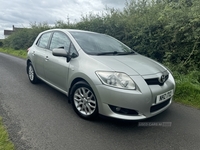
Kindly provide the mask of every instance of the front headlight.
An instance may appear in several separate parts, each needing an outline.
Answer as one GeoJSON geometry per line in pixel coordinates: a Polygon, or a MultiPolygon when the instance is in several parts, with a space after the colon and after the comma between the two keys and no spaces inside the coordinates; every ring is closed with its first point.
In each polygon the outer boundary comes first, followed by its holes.
{"type": "Polygon", "coordinates": [[[102,83],[106,85],[115,87],[120,88],[127,89],[131,89],[135,90],[136,89],[136,85],[135,83],[127,74],[119,72],[110,72],[96,71],[96,73],[99,78],[102,82],[102,83]]]}

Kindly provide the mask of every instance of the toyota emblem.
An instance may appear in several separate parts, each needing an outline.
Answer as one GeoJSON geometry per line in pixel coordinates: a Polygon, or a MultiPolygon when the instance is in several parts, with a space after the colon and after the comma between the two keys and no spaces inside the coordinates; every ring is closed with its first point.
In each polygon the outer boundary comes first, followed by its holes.
{"type": "Polygon", "coordinates": [[[159,81],[162,85],[166,80],[166,79],[165,75],[162,75],[159,79],[159,81]]]}

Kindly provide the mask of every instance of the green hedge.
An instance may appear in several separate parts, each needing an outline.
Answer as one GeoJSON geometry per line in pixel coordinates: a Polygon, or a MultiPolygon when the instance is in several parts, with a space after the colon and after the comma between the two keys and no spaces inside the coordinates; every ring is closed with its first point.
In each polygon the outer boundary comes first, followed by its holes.
{"type": "Polygon", "coordinates": [[[173,68],[178,69],[179,72],[185,73],[194,70],[198,70],[200,67],[200,12],[199,5],[200,7],[200,0],[137,0],[139,1],[132,0],[127,3],[123,11],[112,9],[107,9],[106,13],[94,15],[93,13],[82,17],[80,22],[72,24],[68,21],[67,23],[60,21],[56,22],[53,27],[45,23],[36,24],[32,24],[30,29],[19,30],[3,41],[3,47],[9,47],[17,50],[20,49],[26,49],[31,46],[35,38],[39,32],[52,28],[73,28],[94,31],[111,35],[120,40],[138,52],[152,58],[173,68]]]}

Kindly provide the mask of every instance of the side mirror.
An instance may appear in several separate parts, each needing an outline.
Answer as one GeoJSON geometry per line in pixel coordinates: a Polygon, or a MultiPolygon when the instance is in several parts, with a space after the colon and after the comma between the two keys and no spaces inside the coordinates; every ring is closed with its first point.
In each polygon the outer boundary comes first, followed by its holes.
{"type": "Polygon", "coordinates": [[[61,48],[56,48],[52,50],[52,53],[54,56],[67,57],[68,55],[65,49],[61,48]]]}
{"type": "Polygon", "coordinates": [[[65,57],[67,58],[67,62],[69,62],[71,59],[71,57],[68,51],[67,53],[66,50],[62,48],[56,48],[52,50],[52,53],[54,56],[65,57]]]}

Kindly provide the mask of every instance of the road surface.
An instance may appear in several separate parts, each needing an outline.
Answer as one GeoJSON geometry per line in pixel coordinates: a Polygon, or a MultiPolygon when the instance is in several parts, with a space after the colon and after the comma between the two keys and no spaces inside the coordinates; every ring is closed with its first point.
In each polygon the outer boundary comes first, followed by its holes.
{"type": "Polygon", "coordinates": [[[151,150],[200,150],[200,110],[185,106],[176,103],[172,103],[171,107],[159,115],[138,123],[132,122],[124,122],[100,117],[97,121],[87,121],[80,118],[75,114],[71,106],[67,101],[67,97],[44,83],[34,85],[29,82],[25,69],[25,60],[4,54],[0,53],[0,114],[3,118],[4,122],[8,129],[11,139],[18,150],[135,150],[133,149],[140,150],[144,149],[151,150]]]}

